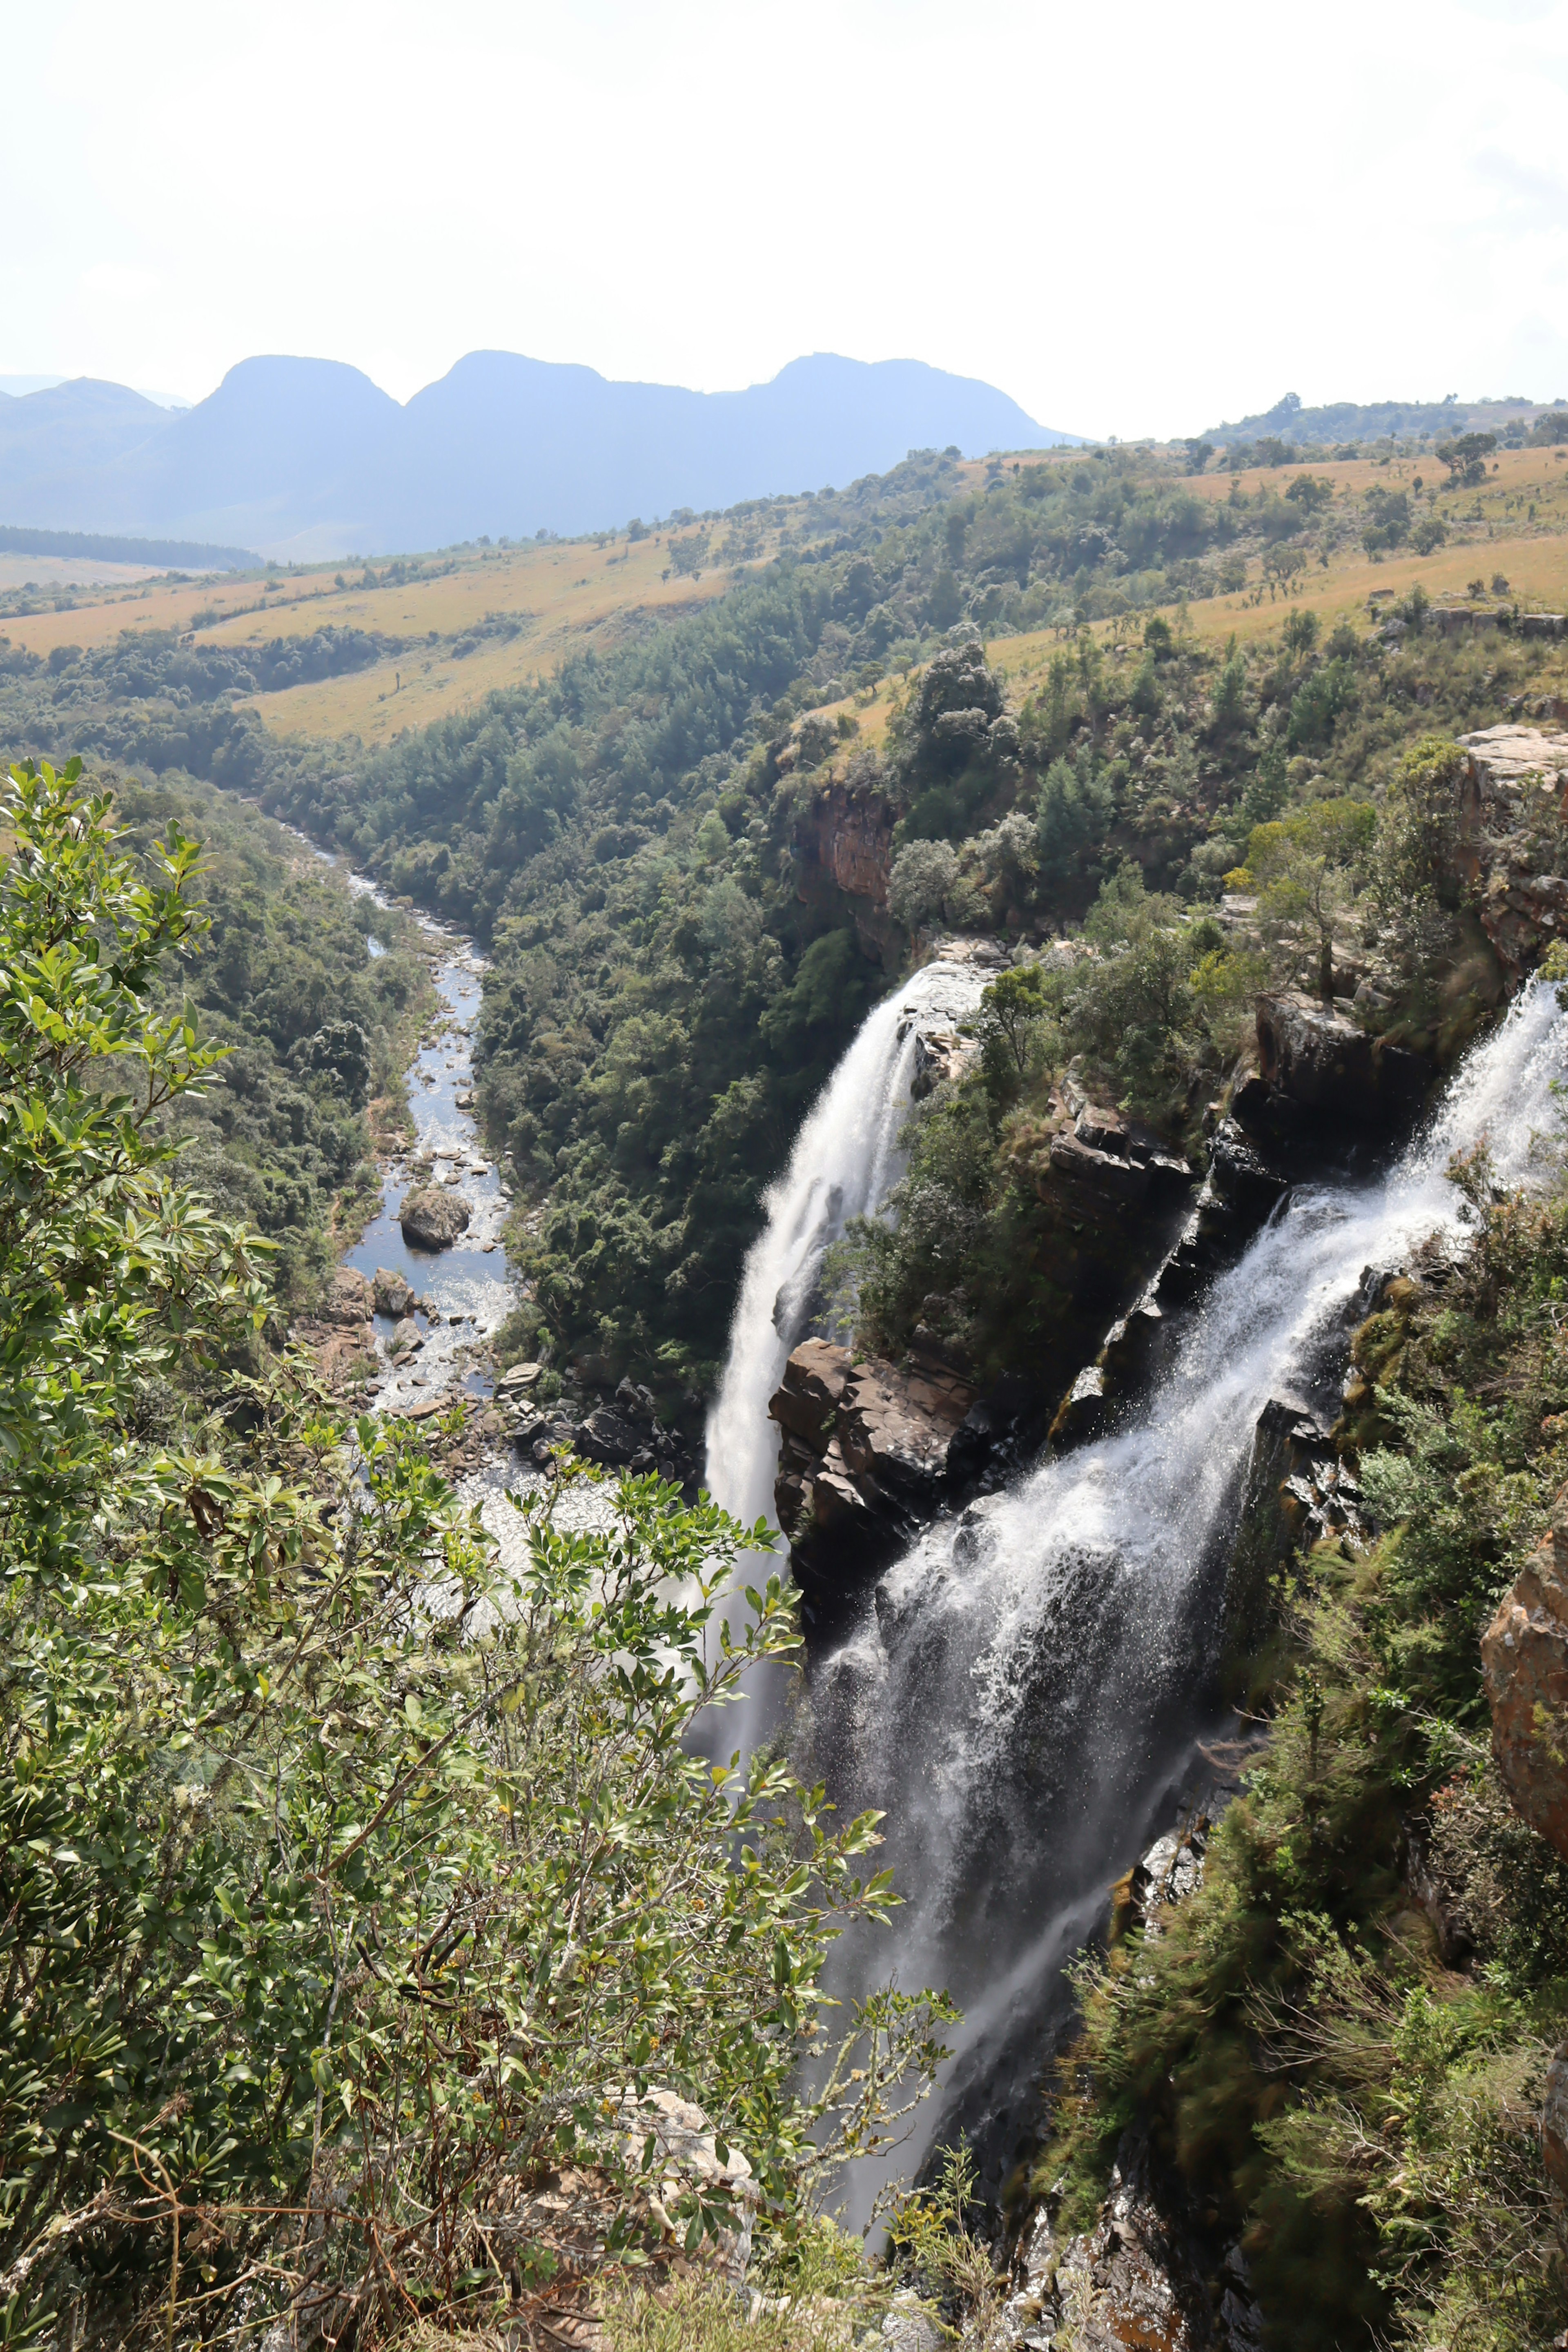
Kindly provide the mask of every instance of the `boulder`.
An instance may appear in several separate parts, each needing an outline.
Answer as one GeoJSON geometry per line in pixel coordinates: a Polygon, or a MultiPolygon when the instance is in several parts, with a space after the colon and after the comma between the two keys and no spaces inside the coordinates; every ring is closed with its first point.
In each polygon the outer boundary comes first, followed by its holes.
{"type": "Polygon", "coordinates": [[[406,1194],[399,1211],[399,1220],[405,1241],[411,1245],[435,1250],[450,1246],[468,1226],[472,1212],[470,1203],[461,1193],[430,1186],[419,1186],[406,1194]]]}
{"type": "Polygon", "coordinates": [[[796,1348],[787,1360],[779,1388],[770,1401],[769,1413],[783,1428],[805,1441],[817,1455],[826,1455],[836,1425],[838,1408],[854,1371],[854,1360],[847,1349],[819,1339],[808,1339],[796,1348]]]}
{"type": "Polygon", "coordinates": [[[1483,1673],[1492,1717],[1492,1745],[1500,1777],[1518,1812],[1563,1856],[1568,1860],[1568,1491],[1558,1496],[1552,1528],[1503,1600],[1481,1641],[1483,1673]]]}
{"type": "Polygon", "coordinates": [[[1257,1014],[1261,1077],[1267,1086],[1307,1110],[1363,1126],[1384,1128],[1410,1120],[1418,1113],[1433,1073],[1424,1057],[1384,1043],[1315,1000],[1295,994],[1260,995],[1257,1014]]]}
{"type": "Polygon", "coordinates": [[[331,1280],[327,1312],[329,1321],[341,1326],[355,1326],[371,1319],[374,1307],[372,1286],[366,1276],[356,1269],[342,1265],[335,1270],[331,1280]]]}
{"type": "Polygon", "coordinates": [[[588,1413],[573,1432],[573,1443],[580,1456],[603,1467],[629,1467],[644,1444],[637,1429],[607,1406],[599,1406],[588,1413]]]}
{"type": "Polygon", "coordinates": [[[423,1335],[416,1321],[410,1313],[401,1318],[395,1326],[392,1336],[391,1346],[395,1353],[413,1350],[423,1344],[423,1335]]]}
{"type": "Polygon", "coordinates": [[[949,1448],[975,1401],[973,1387],[957,1370],[928,1354],[913,1355],[901,1367],[876,1359],[855,1359],[844,1349],[814,1339],[793,1351],[768,1410],[783,1432],[775,1492],[775,1513],[792,1545],[792,1566],[808,1595],[823,1598],[869,1580],[937,1509],[949,1493],[949,1448]]]}
{"type": "Polygon", "coordinates": [[[374,1308],[376,1313],[398,1319],[409,1314],[415,1297],[412,1287],[402,1274],[393,1269],[379,1267],[374,1272],[373,1289],[374,1308]]]}

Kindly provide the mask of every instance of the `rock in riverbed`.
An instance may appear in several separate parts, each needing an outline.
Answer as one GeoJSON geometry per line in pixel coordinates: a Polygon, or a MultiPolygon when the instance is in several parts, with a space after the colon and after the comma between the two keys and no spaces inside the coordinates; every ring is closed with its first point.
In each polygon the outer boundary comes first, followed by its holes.
{"type": "Polygon", "coordinates": [[[415,1293],[405,1276],[395,1270],[377,1267],[374,1278],[374,1304],[375,1312],[399,1319],[411,1312],[415,1293]]]}
{"type": "Polygon", "coordinates": [[[470,1202],[461,1193],[425,1185],[409,1192],[399,1211],[399,1221],[405,1243],[432,1250],[448,1247],[468,1228],[472,1213],[470,1202]]]}

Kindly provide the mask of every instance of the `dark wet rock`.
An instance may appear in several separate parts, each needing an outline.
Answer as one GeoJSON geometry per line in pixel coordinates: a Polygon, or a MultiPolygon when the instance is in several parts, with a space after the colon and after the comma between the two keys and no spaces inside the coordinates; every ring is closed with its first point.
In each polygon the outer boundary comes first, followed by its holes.
{"type": "Polygon", "coordinates": [[[1260,995],[1257,1013],[1260,1078],[1268,1088],[1308,1111],[1356,1126],[1384,1129],[1408,1122],[1417,1115],[1436,1072],[1425,1057],[1389,1044],[1315,1000],[1296,994],[1260,995]]]}
{"type": "Polygon", "coordinates": [[[1048,1406],[1035,1383],[1011,1373],[973,1403],[948,1443],[947,1465],[950,1486],[959,1495],[973,1488],[980,1479],[1022,1468],[1043,1441],[1048,1420],[1048,1406]]]}
{"type": "Polygon", "coordinates": [[[472,1214],[472,1205],[460,1192],[437,1186],[417,1187],[405,1196],[399,1211],[399,1220],[405,1241],[412,1245],[431,1249],[448,1248],[468,1227],[472,1214]]]}
{"type": "Polygon", "coordinates": [[[1261,2352],[1262,2324],[1239,2245],[1224,2253],[1200,2225],[1179,2173],[1157,2154],[1147,2126],[1136,2124],[1122,2135],[1106,2198],[1093,2230],[1076,2236],[1058,2232],[1049,2208],[1038,2213],[1021,2243],[1014,2293],[1004,2311],[999,2341],[1005,2346],[1034,2347],[1071,2344],[1077,2352],[1261,2352]]]}
{"type": "Polygon", "coordinates": [[[901,1367],[876,1359],[858,1359],[826,1341],[809,1340],[792,1353],[768,1411],[783,1431],[774,1502],[781,1526],[791,1541],[794,1570],[807,1591],[841,1590],[868,1580],[941,1506],[949,1492],[948,1447],[974,1403],[974,1387],[950,1366],[927,1357],[912,1357],[901,1367]]]}
{"type": "Polygon", "coordinates": [[[1568,1492],[1565,1488],[1554,1506],[1552,1525],[1503,1600],[1481,1640],[1482,1664],[1492,1720],[1492,1746],[1500,1774],[1516,1810],[1558,1853],[1568,1859],[1568,1492]]]}
{"type": "Polygon", "coordinates": [[[1261,1651],[1276,1621],[1279,1573],[1300,1550],[1331,1535],[1348,1535],[1359,1541],[1363,1528],[1360,1488],[1337,1458],[1331,1437],[1312,1414],[1292,1401],[1270,1400],[1256,1424],[1237,1536],[1226,1573],[1222,1643],[1226,1678],[1234,1685],[1261,1651]]]}
{"type": "Polygon", "coordinates": [[[1222,1120],[1211,1143],[1209,1181],[1217,1199],[1254,1226],[1263,1223],[1289,1188],[1289,1181],[1256,1146],[1235,1118],[1222,1120]]]}

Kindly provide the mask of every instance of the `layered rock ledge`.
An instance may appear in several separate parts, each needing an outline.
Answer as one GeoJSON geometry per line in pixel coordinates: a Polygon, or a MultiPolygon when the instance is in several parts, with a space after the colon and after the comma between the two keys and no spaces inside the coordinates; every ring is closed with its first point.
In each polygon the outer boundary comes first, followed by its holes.
{"type": "Polygon", "coordinates": [[[792,1547],[792,1566],[810,1601],[868,1580],[934,1516],[950,1492],[950,1454],[976,1402],[975,1387],[960,1372],[934,1357],[912,1357],[903,1368],[876,1358],[859,1358],[827,1341],[811,1339],[794,1349],[768,1411],[782,1431],[774,1509],[792,1547]]]}

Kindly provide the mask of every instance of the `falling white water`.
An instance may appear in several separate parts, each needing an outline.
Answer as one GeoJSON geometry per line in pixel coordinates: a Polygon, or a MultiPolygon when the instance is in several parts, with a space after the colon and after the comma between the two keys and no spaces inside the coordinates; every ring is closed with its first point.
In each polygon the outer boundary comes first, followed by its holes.
{"type": "MultiPolygon", "coordinates": [[[[944,2095],[896,2159],[896,2174],[910,2175],[938,2127],[989,2140],[996,2184],[1007,2159],[1005,2118],[1026,2105],[1065,1960],[1102,1917],[1108,1888],[1167,1813],[1200,1734],[1215,1725],[1210,1692],[1227,1540],[1258,1414],[1270,1397],[1330,1402],[1365,1269],[1394,1266],[1425,1234],[1461,1230],[1465,1205],[1444,1172],[1452,1153],[1485,1139],[1501,1182],[1531,1181],[1535,1137],[1560,1125],[1552,1089],[1568,1067],[1568,1030],[1550,986],[1535,985],[1468,1060],[1430,1130],[1377,1183],[1301,1185],[1190,1317],[1173,1369],[1136,1423],[1038,1469],[929,1532],[881,1580],[860,1629],[813,1673],[813,1708],[821,1753],[841,1813],[872,1804],[886,1811],[887,1853],[903,1904],[891,1930],[848,1937],[839,1948],[835,1990],[851,1995],[894,1975],[902,1987],[947,1986],[965,2011],[944,2095]]],[[[850,2219],[864,2221],[883,2172],[867,2164],[849,2185],[850,2219]]]]}
{"type": "Polygon", "coordinates": [[[721,1383],[707,1427],[707,1483],[716,1500],[748,1527],[761,1517],[776,1525],[772,1500],[779,1435],[766,1411],[791,1349],[804,1335],[825,1253],[855,1217],[877,1212],[903,1171],[898,1139],[909,1112],[917,1028],[934,1018],[955,1023],[973,1013],[989,971],[941,960],[920,969],[904,987],[873,1010],[804,1121],[787,1168],[766,1194],[767,1224],[746,1259],[721,1383]]]}

